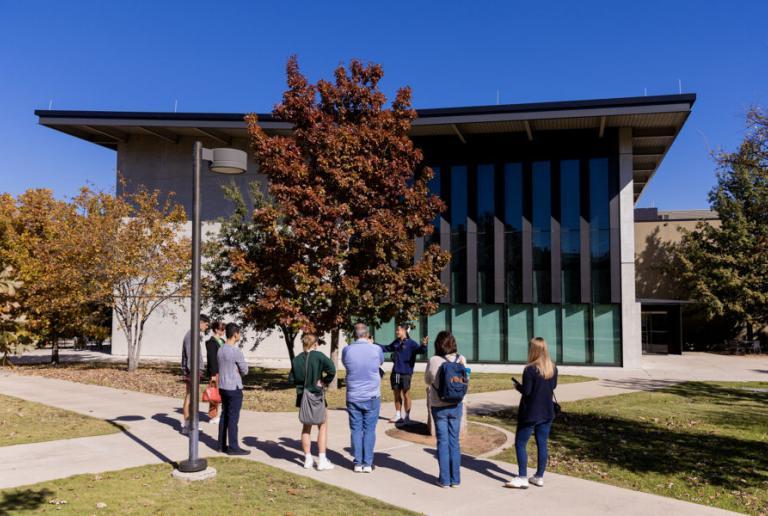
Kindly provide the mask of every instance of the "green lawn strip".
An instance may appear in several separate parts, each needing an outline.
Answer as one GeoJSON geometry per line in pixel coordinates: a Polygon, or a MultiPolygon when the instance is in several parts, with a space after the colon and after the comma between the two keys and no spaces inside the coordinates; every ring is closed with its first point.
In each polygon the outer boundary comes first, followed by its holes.
{"type": "MultiPolygon", "coordinates": [[[[166,396],[183,398],[185,388],[179,373],[179,367],[175,364],[145,363],[134,373],[126,373],[124,364],[104,363],[72,363],[53,367],[47,364],[24,366],[18,366],[12,371],[21,374],[31,374],[84,383],[93,384],[166,396]]],[[[295,411],[296,396],[294,387],[288,383],[289,370],[252,367],[244,380],[244,409],[269,412],[295,411]]],[[[513,389],[510,373],[476,373],[471,374],[470,393],[478,393],[513,389]]],[[[343,387],[335,391],[328,391],[327,397],[330,408],[345,408],[344,370],[338,373],[343,387]]],[[[411,391],[413,399],[425,399],[426,387],[423,381],[423,373],[416,372],[413,378],[411,391]]],[[[382,379],[382,403],[393,403],[394,397],[389,382],[389,373],[382,379]]],[[[590,377],[565,375],[558,378],[561,384],[596,380],[590,377]]]]}
{"type": "MultiPolygon", "coordinates": [[[[556,472],[688,501],[751,514],[768,514],[768,382],[687,382],[652,392],[642,392],[564,403],[562,417],[557,419],[551,433],[549,470],[556,472]]],[[[511,410],[475,419],[515,430],[516,410],[511,410]]],[[[499,454],[498,459],[516,463],[514,448],[499,454]]],[[[535,446],[532,439],[529,448],[529,464],[535,464],[535,446]]]]}
{"type": "Polygon", "coordinates": [[[68,411],[0,394],[0,446],[5,446],[101,435],[114,433],[120,430],[117,426],[108,422],[68,411]]]}
{"type": "Polygon", "coordinates": [[[209,462],[217,471],[217,476],[209,480],[193,482],[180,481],[171,477],[172,468],[168,464],[152,465],[99,474],[87,474],[0,491],[0,514],[12,514],[26,511],[51,512],[58,514],[93,514],[101,511],[116,514],[281,514],[306,515],[371,514],[381,515],[413,513],[347,490],[251,461],[227,458],[212,458],[209,462]]]}

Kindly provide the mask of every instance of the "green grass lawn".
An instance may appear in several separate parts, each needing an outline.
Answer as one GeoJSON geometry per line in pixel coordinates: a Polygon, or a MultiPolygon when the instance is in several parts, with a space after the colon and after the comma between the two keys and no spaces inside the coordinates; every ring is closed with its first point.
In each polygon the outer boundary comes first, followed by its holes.
{"type": "MultiPolygon", "coordinates": [[[[126,373],[124,365],[111,363],[68,363],[54,367],[48,364],[17,366],[13,373],[37,375],[84,383],[93,384],[179,398],[183,397],[185,388],[180,376],[178,364],[144,363],[136,373],[126,373]]],[[[296,396],[294,387],[288,383],[289,370],[252,367],[244,380],[244,409],[273,412],[295,411],[296,396]]],[[[470,393],[477,393],[513,389],[510,373],[471,373],[470,393]]],[[[328,391],[328,403],[330,408],[341,408],[345,407],[344,371],[339,372],[342,388],[335,391],[328,391]]],[[[425,399],[426,387],[423,382],[423,373],[416,372],[413,377],[412,392],[413,399],[425,399]]],[[[389,383],[389,372],[382,381],[382,403],[391,403],[394,399],[389,383]]],[[[595,378],[580,376],[560,376],[558,380],[560,384],[595,380],[595,378]]]]}
{"type": "Polygon", "coordinates": [[[120,431],[117,426],[108,422],[41,404],[27,401],[12,397],[0,395],[0,446],[5,446],[108,434],[120,431]]]}
{"type": "MultiPolygon", "coordinates": [[[[555,422],[551,433],[549,470],[647,492],[751,514],[768,514],[768,382],[732,383],[688,382],[653,392],[632,393],[563,404],[564,415],[555,422]]],[[[514,430],[516,411],[509,411],[478,419],[514,430]]],[[[507,450],[496,458],[516,463],[514,450],[507,450]]],[[[532,465],[535,460],[535,447],[531,441],[528,457],[532,465]]]]}
{"type": "Polygon", "coordinates": [[[322,515],[355,514],[387,515],[392,514],[415,514],[371,498],[365,497],[346,490],[255,462],[240,459],[214,458],[208,462],[218,470],[215,479],[196,482],[179,481],[171,477],[171,466],[164,464],[132,468],[108,473],[80,475],[54,481],[0,491],[0,514],[11,514],[32,511],[66,514],[93,514],[101,512],[116,514],[265,514],[322,515]]]}

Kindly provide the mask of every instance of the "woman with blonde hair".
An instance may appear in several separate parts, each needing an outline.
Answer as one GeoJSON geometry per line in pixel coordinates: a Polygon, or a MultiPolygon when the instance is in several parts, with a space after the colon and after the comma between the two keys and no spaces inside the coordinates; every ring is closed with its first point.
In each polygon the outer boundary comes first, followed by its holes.
{"type": "Polygon", "coordinates": [[[518,475],[505,484],[507,488],[528,488],[530,484],[543,488],[543,477],[548,459],[547,442],[553,420],[555,416],[553,397],[557,382],[557,369],[550,357],[546,341],[540,337],[534,337],[529,343],[528,362],[524,370],[522,384],[513,378],[516,388],[522,396],[519,406],[515,439],[515,445],[519,471],[518,475]],[[527,445],[532,433],[535,437],[537,448],[537,470],[533,477],[527,479],[527,445]]]}
{"type": "MultiPolygon", "coordinates": [[[[334,364],[325,354],[317,350],[318,340],[314,334],[305,334],[302,338],[303,352],[294,358],[288,382],[295,384],[297,393],[296,406],[301,407],[305,388],[310,393],[323,396],[322,404],[327,406],[323,395],[325,389],[335,377],[336,371],[334,364]]],[[[327,436],[328,425],[327,421],[327,411],[320,405],[326,417],[318,426],[318,436],[317,441],[319,457],[316,466],[318,470],[328,470],[333,469],[333,465],[326,456],[327,436]]],[[[312,424],[302,423],[301,443],[305,456],[304,467],[310,470],[313,466],[313,457],[311,453],[311,436],[312,424]]]]}

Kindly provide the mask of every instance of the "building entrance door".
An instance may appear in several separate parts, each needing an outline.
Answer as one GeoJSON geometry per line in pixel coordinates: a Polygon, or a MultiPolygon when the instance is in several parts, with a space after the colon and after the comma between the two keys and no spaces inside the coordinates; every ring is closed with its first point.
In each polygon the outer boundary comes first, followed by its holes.
{"type": "Polygon", "coordinates": [[[668,325],[668,313],[665,311],[644,311],[641,315],[642,349],[644,353],[659,354],[665,354],[669,353],[670,337],[671,337],[668,325]]]}

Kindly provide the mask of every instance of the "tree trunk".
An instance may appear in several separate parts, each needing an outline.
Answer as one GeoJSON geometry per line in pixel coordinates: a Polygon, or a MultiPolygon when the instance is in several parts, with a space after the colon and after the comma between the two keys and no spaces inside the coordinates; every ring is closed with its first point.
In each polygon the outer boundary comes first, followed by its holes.
{"type": "Polygon", "coordinates": [[[754,335],[753,326],[751,322],[747,322],[746,325],[746,340],[751,341],[754,339],[754,335]]]}
{"type": "Polygon", "coordinates": [[[292,331],[288,327],[284,326],[279,326],[283,334],[289,356],[290,362],[292,364],[295,357],[294,348],[296,333],[292,331]]]}
{"type": "Polygon", "coordinates": [[[338,390],[339,386],[338,376],[339,364],[339,329],[335,329],[331,331],[331,350],[330,357],[337,371],[336,375],[334,379],[329,386],[329,390],[338,390]]]}
{"type": "Polygon", "coordinates": [[[51,363],[57,366],[60,362],[59,357],[59,350],[58,337],[54,336],[52,340],[52,344],[51,363]]]}

